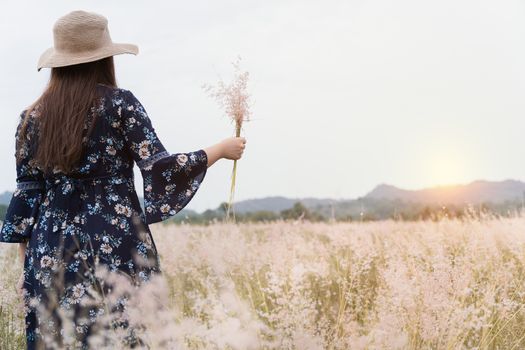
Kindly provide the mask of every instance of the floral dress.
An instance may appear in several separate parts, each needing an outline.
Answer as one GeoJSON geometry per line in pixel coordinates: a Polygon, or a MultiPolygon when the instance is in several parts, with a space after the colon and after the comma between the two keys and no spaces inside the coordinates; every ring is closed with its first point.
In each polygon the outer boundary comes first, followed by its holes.
{"type": "MultiPolygon", "coordinates": [[[[161,273],[157,250],[148,225],[167,219],[179,212],[193,197],[204,179],[207,169],[207,155],[203,149],[192,152],[170,154],[158,138],[144,107],[129,90],[97,84],[101,97],[89,113],[88,121],[94,123],[92,132],[84,137],[85,151],[75,171],[67,175],[59,171],[47,175],[33,165],[32,158],[36,145],[34,133],[37,127],[38,107],[29,117],[27,139],[16,151],[23,157],[17,165],[17,188],[12,196],[0,234],[0,242],[16,243],[27,242],[24,266],[24,293],[27,349],[44,349],[44,335],[55,334],[60,345],[61,324],[58,309],[73,310],[75,317],[75,330],[78,348],[88,348],[87,342],[99,315],[104,313],[103,309],[81,307],[81,301],[89,296],[92,268],[96,264],[103,264],[111,271],[122,273],[137,285],[148,280],[155,273],[161,273]],[[139,168],[143,177],[144,195],[144,211],[141,207],[134,186],[134,162],[139,168]],[[31,299],[52,310],[45,318],[31,299]]],[[[17,141],[26,110],[21,114],[15,137],[17,141]]]]}

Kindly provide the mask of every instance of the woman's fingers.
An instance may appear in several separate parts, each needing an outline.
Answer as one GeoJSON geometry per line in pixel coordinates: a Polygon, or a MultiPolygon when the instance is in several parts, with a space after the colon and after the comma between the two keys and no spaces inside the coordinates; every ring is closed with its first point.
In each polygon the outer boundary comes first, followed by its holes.
{"type": "Polygon", "coordinates": [[[240,146],[240,148],[239,159],[246,146],[246,139],[243,137],[239,137],[240,141],[241,141],[240,146]]]}
{"type": "Polygon", "coordinates": [[[240,159],[246,146],[246,138],[242,137],[232,137],[222,141],[223,153],[223,157],[227,159],[236,160],[240,159]]]}

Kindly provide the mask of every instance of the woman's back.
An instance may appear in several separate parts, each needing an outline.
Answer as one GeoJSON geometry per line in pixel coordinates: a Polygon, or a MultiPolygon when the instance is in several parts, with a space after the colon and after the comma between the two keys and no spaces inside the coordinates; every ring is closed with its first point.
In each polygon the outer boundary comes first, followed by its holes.
{"type": "MultiPolygon", "coordinates": [[[[207,155],[204,150],[170,155],[159,140],[144,107],[129,90],[97,84],[102,97],[84,127],[87,131],[89,122],[94,122],[91,133],[84,138],[85,147],[79,163],[71,173],[41,171],[35,164],[33,156],[39,144],[35,144],[38,114],[30,116],[26,143],[17,149],[22,158],[17,167],[17,188],[10,203],[0,236],[0,242],[28,242],[24,269],[27,306],[32,298],[38,299],[40,304],[51,306],[53,300],[64,309],[76,309],[75,318],[86,317],[94,324],[96,317],[87,317],[104,312],[99,307],[81,308],[80,304],[90,298],[87,292],[92,284],[97,262],[128,277],[131,283],[138,284],[149,280],[152,274],[160,271],[158,254],[147,224],[164,220],[175,214],[189,202],[203,181],[207,168],[207,155]],[[141,207],[134,186],[133,166],[136,162],[143,176],[145,213],[141,207]]],[[[41,329],[34,308],[27,308],[26,320],[28,324],[28,344],[36,345],[40,335],[54,331],[41,329]]],[[[93,330],[87,325],[76,329],[80,340],[93,330]]],[[[16,137],[26,114],[22,113],[16,137]]],[[[61,324],[57,318],[53,324],[61,324]]]]}

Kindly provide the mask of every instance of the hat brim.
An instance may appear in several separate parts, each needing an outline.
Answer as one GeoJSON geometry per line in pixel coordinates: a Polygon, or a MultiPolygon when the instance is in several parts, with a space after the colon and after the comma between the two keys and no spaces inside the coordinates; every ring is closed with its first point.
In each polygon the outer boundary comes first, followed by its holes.
{"type": "Polygon", "coordinates": [[[122,54],[130,54],[137,55],[139,51],[138,45],[126,43],[113,43],[110,45],[99,49],[95,51],[91,51],[83,55],[78,53],[72,54],[58,52],[52,47],[48,48],[41,56],[38,62],[37,71],[39,71],[43,68],[47,68],[60,67],[96,61],[97,60],[111,56],[122,54]]]}

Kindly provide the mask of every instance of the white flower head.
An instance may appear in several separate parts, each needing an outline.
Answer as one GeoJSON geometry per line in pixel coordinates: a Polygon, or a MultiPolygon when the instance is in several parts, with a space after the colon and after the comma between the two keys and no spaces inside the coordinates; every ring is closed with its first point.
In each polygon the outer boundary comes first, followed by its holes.
{"type": "Polygon", "coordinates": [[[45,255],[41,258],[40,263],[41,267],[44,268],[49,268],[53,266],[54,262],[54,260],[49,255],[45,255]]]}
{"type": "Polygon", "coordinates": [[[128,206],[124,206],[124,215],[127,217],[131,217],[132,213],[132,211],[130,207],[128,206]]]}
{"type": "Polygon", "coordinates": [[[185,154],[179,154],[176,159],[178,164],[181,165],[187,164],[186,163],[188,159],[187,155],[185,154]]]}
{"type": "Polygon", "coordinates": [[[144,148],[140,148],[138,152],[140,158],[142,159],[146,159],[150,156],[150,152],[149,150],[144,148]]]}
{"type": "Polygon", "coordinates": [[[171,208],[170,205],[166,204],[163,204],[160,208],[161,212],[163,213],[167,213],[169,212],[171,208]]]}
{"type": "Polygon", "coordinates": [[[139,148],[142,149],[148,149],[151,144],[152,143],[148,140],[144,140],[139,143],[139,148]]]}
{"type": "Polygon", "coordinates": [[[132,213],[131,207],[123,205],[119,203],[114,206],[116,213],[118,214],[123,214],[128,217],[130,217],[132,213]]]}
{"type": "Polygon", "coordinates": [[[100,247],[101,250],[104,254],[108,254],[112,252],[112,247],[107,243],[103,243],[100,247]]]}
{"type": "Polygon", "coordinates": [[[81,283],[77,283],[79,284],[74,285],[72,289],[71,302],[75,304],[79,303],[81,298],[82,298],[85,293],[85,288],[83,284],[81,283]]]}
{"type": "Polygon", "coordinates": [[[114,208],[117,214],[123,214],[125,209],[125,208],[122,204],[118,203],[119,204],[116,204],[114,208]]]}

